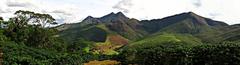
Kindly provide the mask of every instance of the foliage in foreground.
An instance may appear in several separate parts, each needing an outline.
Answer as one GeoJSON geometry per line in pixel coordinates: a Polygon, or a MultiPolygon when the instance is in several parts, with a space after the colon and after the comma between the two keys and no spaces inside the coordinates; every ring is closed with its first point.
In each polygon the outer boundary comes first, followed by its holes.
{"type": "MultiPolygon", "coordinates": [[[[117,59],[123,63],[124,64],[130,64],[149,65],[224,65],[222,64],[231,65],[236,65],[240,64],[240,44],[238,43],[231,43],[213,44],[206,44],[189,47],[185,47],[176,43],[177,44],[169,45],[160,45],[152,47],[147,47],[139,49],[125,49],[120,55],[117,59]]],[[[168,42],[168,44],[170,43],[172,42],[168,42]]]]}
{"type": "Polygon", "coordinates": [[[63,42],[62,39],[57,36],[58,31],[55,29],[48,26],[50,26],[56,24],[55,19],[53,19],[51,15],[38,13],[27,11],[20,10],[16,12],[15,13],[15,17],[11,18],[7,21],[3,21],[1,17],[0,20],[0,46],[4,54],[3,57],[4,60],[3,65],[68,65],[66,64],[73,65],[80,65],[88,61],[95,60],[102,60],[109,59],[112,57],[110,56],[106,56],[104,55],[87,53],[87,52],[88,51],[83,49],[91,45],[91,42],[85,41],[80,39],[80,40],[73,44],[66,44],[64,40],[63,42]]]}
{"type": "Polygon", "coordinates": [[[63,52],[57,51],[46,49],[36,48],[30,47],[23,45],[17,44],[13,42],[4,42],[4,44],[1,44],[2,48],[3,48],[4,56],[4,61],[3,65],[15,65],[13,64],[22,65],[82,65],[82,64],[92,60],[105,60],[113,58],[111,57],[113,56],[99,55],[89,53],[81,52],[63,52]]]}

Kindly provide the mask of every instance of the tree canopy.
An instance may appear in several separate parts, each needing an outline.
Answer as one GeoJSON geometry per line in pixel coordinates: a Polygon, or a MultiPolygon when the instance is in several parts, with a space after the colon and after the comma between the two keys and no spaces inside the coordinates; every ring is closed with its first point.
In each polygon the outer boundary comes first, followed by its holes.
{"type": "Polygon", "coordinates": [[[10,18],[6,25],[7,25],[5,29],[6,29],[5,33],[3,33],[13,41],[17,42],[18,43],[23,43],[27,45],[32,46],[42,47],[47,46],[53,44],[54,37],[53,37],[56,33],[57,31],[55,29],[51,28],[48,27],[52,25],[53,25],[57,24],[52,16],[48,14],[44,14],[38,13],[27,11],[19,10],[14,13],[16,16],[12,18],[10,18]],[[48,26],[46,26],[47,24],[48,26]]]}

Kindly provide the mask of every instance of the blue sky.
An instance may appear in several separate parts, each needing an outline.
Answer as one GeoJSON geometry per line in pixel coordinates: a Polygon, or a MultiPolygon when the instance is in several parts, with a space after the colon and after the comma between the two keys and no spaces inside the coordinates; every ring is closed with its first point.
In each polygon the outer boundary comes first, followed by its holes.
{"type": "Polygon", "coordinates": [[[117,12],[121,11],[122,12],[127,16],[131,18],[136,18],[141,20],[146,19],[154,19],[166,17],[171,15],[178,14],[183,12],[187,12],[191,11],[202,16],[214,19],[215,20],[223,21],[229,24],[233,24],[240,23],[240,0],[1,0],[0,5],[0,16],[2,16],[5,18],[13,17],[13,13],[18,10],[28,10],[36,12],[45,13],[47,13],[53,16],[58,22],[63,23],[74,23],[79,22],[87,16],[100,17],[112,12],[117,12]]]}

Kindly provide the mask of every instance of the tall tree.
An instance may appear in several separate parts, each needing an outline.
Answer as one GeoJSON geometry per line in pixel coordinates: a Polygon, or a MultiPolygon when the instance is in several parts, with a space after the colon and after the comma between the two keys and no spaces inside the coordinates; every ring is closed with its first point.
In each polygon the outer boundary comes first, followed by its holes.
{"type": "Polygon", "coordinates": [[[47,26],[45,25],[50,25],[48,26],[57,24],[57,22],[55,22],[55,20],[51,15],[47,14],[36,13],[28,11],[18,10],[20,11],[16,11],[15,14],[16,16],[17,14],[17,17],[21,18],[25,18],[23,20],[31,24],[34,24],[39,26],[43,28],[47,26]]]}
{"type": "Polygon", "coordinates": [[[3,23],[2,25],[3,21],[3,19],[4,18],[0,17],[0,28],[2,28],[2,27],[3,23]]]}
{"type": "Polygon", "coordinates": [[[36,13],[34,18],[35,18],[36,21],[33,22],[39,25],[43,28],[47,26],[45,25],[50,25],[48,26],[53,25],[57,24],[58,23],[54,22],[55,20],[52,16],[48,14],[44,14],[36,13]]]}
{"type": "Polygon", "coordinates": [[[10,18],[8,22],[7,27],[5,34],[9,37],[14,41],[20,43],[18,42],[22,42],[26,44],[27,45],[40,47],[49,46],[52,42],[53,44],[54,37],[56,30],[52,28],[49,28],[49,26],[56,24],[55,20],[51,15],[47,14],[43,14],[27,11],[20,10],[13,13],[17,16],[16,17],[10,18]],[[48,27],[45,25],[49,25],[48,27]]]}

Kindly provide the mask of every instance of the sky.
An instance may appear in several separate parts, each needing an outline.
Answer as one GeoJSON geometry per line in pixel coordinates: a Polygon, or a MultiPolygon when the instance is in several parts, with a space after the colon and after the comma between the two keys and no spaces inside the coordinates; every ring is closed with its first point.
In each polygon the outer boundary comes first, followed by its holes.
{"type": "Polygon", "coordinates": [[[5,20],[9,18],[14,16],[13,13],[18,10],[27,10],[36,12],[40,13],[44,13],[52,15],[56,20],[57,22],[62,23],[74,23],[79,22],[88,16],[99,17],[103,16],[112,12],[122,12],[127,16],[131,18],[135,18],[141,20],[146,20],[163,18],[169,16],[185,12],[189,12],[190,11],[195,13],[204,17],[210,18],[214,20],[223,21],[229,24],[239,24],[240,22],[240,0],[1,0],[0,5],[0,16],[4,17],[6,19],[5,20]]]}

